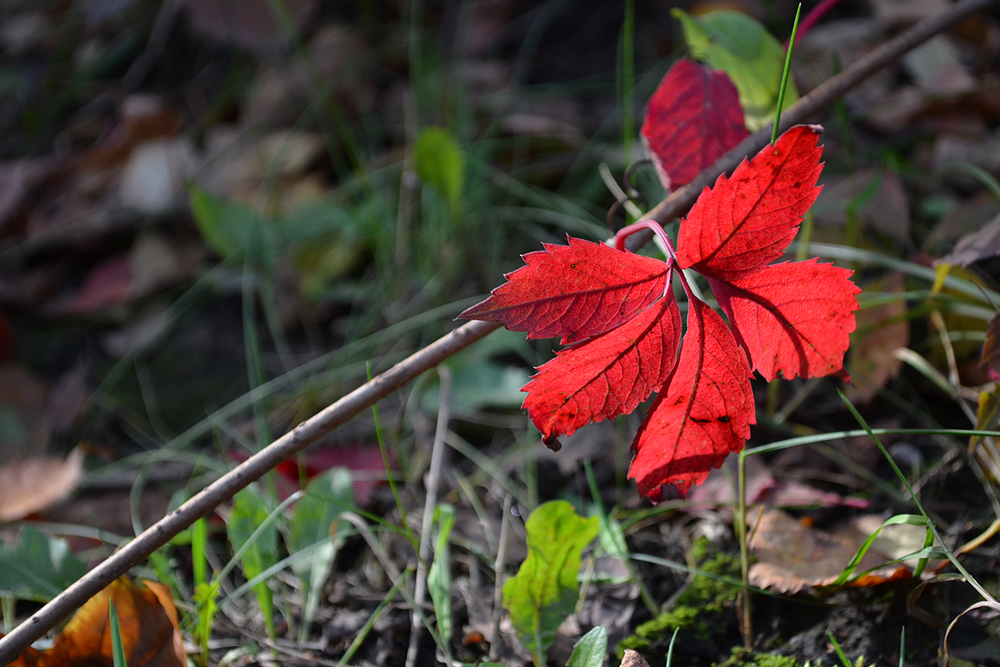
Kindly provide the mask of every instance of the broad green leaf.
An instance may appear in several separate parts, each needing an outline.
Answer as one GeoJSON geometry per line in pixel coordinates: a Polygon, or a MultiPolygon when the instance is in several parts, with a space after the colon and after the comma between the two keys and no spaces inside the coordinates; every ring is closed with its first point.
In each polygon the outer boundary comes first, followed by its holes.
{"type": "Polygon", "coordinates": [[[292,569],[302,582],[305,599],[299,640],[304,643],[317,612],[322,589],[330,575],[336,555],[341,543],[344,525],[340,525],[337,519],[340,513],[351,508],[354,503],[352,480],[349,470],[337,466],[319,475],[309,482],[292,515],[287,544],[290,556],[321,543],[308,557],[293,561],[292,569]]]}
{"type": "MultiPolygon", "coordinates": [[[[692,16],[679,9],[674,9],[671,14],[681,22],[685,39],[694,57],[705,62],[712,68],[725,71],[737,87],[748,130],[756,131],[773,120],[784,67],[785,49],[761,24],[746,14],[729,10],[717,10],[701,16],[692,16]]],[[[793,81],[789,78],[782,109],[787,108],[800,98],[793,81]]]]}
{"type": "MultiPolygon", "coordinates": [[[[521,390],[530,380],[530,374],[523,368],[491,362],[468,364],[460,361],[453,364],[454,370],[452,384],[451,409],[457,414],[486,408],[507,409],[519,409],[524,402],[524,395],[521,390]]],[[[423,398],[422,407],[429,412],[436,412],[440,406],[439,389],[436,385],[428,389],[423,398]]]]}
{"type": "Polygon", "coordinates": [[[577,602],[579,593],[577,580],[582,550],[598,535],[599,523],[597,516],[586,520],[578,516],[571,505],[564,501],[551,501],[540,506],[532,513],[526,523],[528,556],[515,576],[508,580],[503,587],[504,606],[507,610],[520,640],[536,657],[537,664],[553,641],[557,628],[573,610],[577,602]]]}
{"type": "Polygon", "coordinates": [[[582,637],[575,645],[566,667],[603,667],[606,658],[608,638],[607,630],[602,625],[593,628],[582,637]]]}
{"type": "MultiPolygon", "coordinates": [[[[250,486],[236,494],[227,525],[228,536],[234,552],[239,550],[246,544],[253,533],[267,520],[269,512],[263,497],[250,486]]],[[[272,522],[258,535],[256,539],[244,552],[240,560],[244,575],[249,581],[277,562],[277,531],[272,522]]],[[[265,581],[254,586],[254,591],[263,614],[269,637],[274,637],[272,592],[265,581]]]]}
{"type": "Polygon", "coordinates": [[[461,149],[452,134],[442,127],[429,127],[420,132],[416,142],[415,161],[416,171],[421,180],[432,186],[449,201],[453,212],[457,213],[463,192],[465,173],[465,159],[461,149]]]}
{"type": "Polygon", "coordinates": [[[449,538],[455,523],[455,508],[449,504],[442,504],[435,509],[434,520],[439,528],[438,538],[433,561],[427,579],[428,588],[433,604],[438,627],[442,640],[447,643],[451,637],[453,626],[453,622],[451,610],[451,583],[449,538]]]}
{"type": "Polygon", "coordinates": [[[190,201],[193,217],[206,243],[222,258],[239,257],[255,263],[270,265],[274,263],[277,253],[277,241],[274,229],[263,222],[258,214],[250,207],[220,199],[209,193],[196,187],[190,187],[190,201]]]}
{"type": "Polygon", "coordinates": [[[85,574],[87,570],[86,564],[74,557],[65,539],[46,536],[34,529],[25,528],[20,531],[16,546],[8,547],[0,540],[0,595],[21,599],[47,602],[85,574]]]}

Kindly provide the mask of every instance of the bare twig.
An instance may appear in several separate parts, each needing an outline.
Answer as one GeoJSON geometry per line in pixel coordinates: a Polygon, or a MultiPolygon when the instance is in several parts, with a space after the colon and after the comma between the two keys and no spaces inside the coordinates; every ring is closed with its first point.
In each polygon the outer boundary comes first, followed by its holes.
{"type": "MultiPolygon", "coordinates": [[[[411,629],[410,642],[405,661],[405,667],[413,667],[416,661],[421,635],[421,624],[420,607],[424,605],[431,548],[431,537],[433,516],[437,503],[439,483],[443,464],[445,439],[449,417],[451,382],[451,371],[445,367],[439,367],[440,376],[439,409],[429,471],[425,478],[426,494],[418,555],[417,574],[414,592],[415,603],[411,616],[411,629]]],[[[449,657],[445,664],[452,664],[449,657]]],[[[447,655],[447,645],[443,649],[447,655]]]]}
{"type": "Polygon", "coordinates": [[[5,665],[14,660],[24,649],[90,598],[194,522],[271,469],[382,398],[392,393],[422,373],[500,327],[497,323],[471,322],[460,327],[350,393],[274,442],[199,493],[186,503],[166,516],[60,594],[0,641],[0,665],[5,665]]]}
{"type": "MultiPolygon", "coordinates": [[[[472,322],[453,331],[350,393],[274,442],[199,493],[179,508],[169,514],[53,599],[0,641],[0,666],[10,663],[33,642],[89,599],[173,537],[265,473],[382,398],[392,393],[422,373],[499,328],[496,323],[472,322]]],[[[781,124],[782,130],[807,119],[879,69],[893,62],[909,50],[975,12],[993,4],[997,0],[964,0],[945,11],[920,23],[884,45],[816,89],[784,112],[781,124]]],[[[687,185],[679,189],[649,212],[647,217],[663,223],[686,213],[704,187],[710,185],[721,173],[733,170],[744,157],[757,152],[769,141],[770,133],[765,130],[750,136],[687,185]]],[[[633,245],[642,240],[640,232],[629,237],[633,245]]]]}

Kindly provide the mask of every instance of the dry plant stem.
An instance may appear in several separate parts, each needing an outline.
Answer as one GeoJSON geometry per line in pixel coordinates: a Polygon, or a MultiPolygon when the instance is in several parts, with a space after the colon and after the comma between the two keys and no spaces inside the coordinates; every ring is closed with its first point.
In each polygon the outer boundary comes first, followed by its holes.
{"type": "MultiPolygon", "coordinates": [[[[6,665],[16,658],[32,643],[105,587],[190,525],[266,472],[427,370],[499,328],[499,324],[476,321],[463,325],[342,398],[320,413],[306,421],[228,473],[165,517],[57,596],[0,641],[0,665],[6,665]]],[[[897,59],[909,50],[975,12],[994,4],[997,0],[964,0],[949,9],[914,26],[820,86],[783,113],[781,130],[803,121],[878,70],[897,59]]],[[[647,218],[663,223],[686,213],[704,187],[713,183],[720,173],[734,169],[745,156],[755,153],[770,141],[770,132],[765,129],[749,137],[703,172],[691,183],[677,190],[648,213],[647,218]]],[[[636,249],[649,240],[653,232],[639,232],[629,237],[629,248],[636,249]]]]}
{"type": "Polygon", "coordinates": [[[451,382],[451,371],[446,367],[439,367],[438,371],[440,378],[439,409],[429,471],[425,479],[425,503],[423,513],[417,565],[417,574],[414,592],[415,606],[411,615],[411,634],[404,667],[414,667],[419,649],[421,617],[418,609],[424,604],[430,556],[432,524],[434,511],[437,504],[439,482],[443,463],[444,443],[449,417],[451,382]]]}
{"type": "MultiPolygon", "coordinates": [[[[963,0],[938,15],[928,18],[884,44],[837,75],[826,81],[783,112],[779,128],[779,134],[794,125],[804,122],[867,78],[931,37],[947,29],[968,16],[993,4],[997,0],[963,0]]],[[[721,173],[731,173],[746,156],[754,155],[770,142],[771,128],[765,127],[748,137],[702,172],[691,182],[673,192],[644,216],[663,224],[683,215],[693,204],[704,188],[712,186],[721,173]]],[[[628,247],[633,250],[643,246],[651,237],[651,232],[642,231],[630,236],[628,247]]]]}
{"type": "Polygon", "coordinates": [[[489,659],[493,661],[498,657],[500,642],[500,625],[502,601],[503,571],[505,565],[507,541],[512,503],[512,497],[511,493],[505,493],[501,521],[501,526],[496,559],[494,565],[495,578],[494,599],[492,618],[492,634],[490,641],[489,659]]]}
{"type": "Polygon", "coordinates": [[[304,422],[206,488],[186,503],[159,521],[56,597],[0,641],[0,665],[8,664],[21,654],[29,645],[113,581],[184,529],[284,460],[292,456],[324,435],[434,366],[499,328],[499,323],[472,322],[462,326],[409,357],[342,398],[315,416],[304,422]]]}

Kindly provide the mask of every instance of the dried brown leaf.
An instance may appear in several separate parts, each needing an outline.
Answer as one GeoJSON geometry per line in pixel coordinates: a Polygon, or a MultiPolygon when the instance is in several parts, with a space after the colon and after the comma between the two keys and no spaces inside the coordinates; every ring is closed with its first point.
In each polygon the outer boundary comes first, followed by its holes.
{"type": "Polygon", "coordinates": [[[14,521],[44,509],[60,501],[71,493],[81,477],[84,452],[81,447],[76,447],[65,460],[57,457],[36,458],[11,462],[0,467],[0,521],[14,521]]]}

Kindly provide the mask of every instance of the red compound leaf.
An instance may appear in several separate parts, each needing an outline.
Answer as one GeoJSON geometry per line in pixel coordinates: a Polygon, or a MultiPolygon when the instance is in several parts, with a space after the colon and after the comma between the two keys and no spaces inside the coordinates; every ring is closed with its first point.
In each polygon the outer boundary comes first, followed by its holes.
{"type": "Polygon", "coordinates": [[[703,192],[680,227],[677,257],[680,268],[694,268],[704,275],[725,281],[759,271],[782,254],[794,236],[803,217],[820,191],[815,185],[821,170],[818,126],[795,126],[782,135],[774,145],[765,146],[750,162],[743,161],[728,180],[723,174],[711,190],[703,192]]]}
{"type": "Polygon", "coordinates": [[[505,276],[508,282],[493,291],[490,297],[459,315],[463,319],[473,319],[503,323],[510,331],[528,331],[528,338],[561,337],[564,344],[603,334],[628,321],[663,295],[669,276],[669,266],[662,261],[618,250],[604,244],[568,237],[568,246],[544,244],[545,249],[523,255],[526,265],[505,276]]]}
{"type": "Polygon", "coordinates": [[[668,294],[627,323],[610,332],[570,348],[558,352],[556,358],[541,366],[535,376],[522,390],[529,393],[523,405],[547,442],[551,443],[556,436],[570,434],[587,423],[601,421],[629,413],[661,386],[674,369],[681,330],[680,313],[672,292],[668,294]]]}
{"type": "Polygon", "coordinates": [[[858,308],[856,296],[861,291],[849,278],[853,272],[830,264],[820,264],[814,259],[802,262],[776,264],[756,273],[724,283],[711,280],[712,290],[729,319],[736,337],[749,353],[753,366],[768,382],[780,372],[786,379],[826,376],[840,370],[855,327],[854,311],[858,308]]]}
{"type": "Polygon", "coordinates": [[[686,59],[680,59],[671,67],[648,103],[641,136],[656,165],[664,185],[668,189],[685,185],[748,135],[736,87],[724,72],[714,70],[686,59]]]}
{"type": "Polygon", "coordinates": [[[523,404],[548,445],[590,422],[606,420],[633,410],[654,391],[660,391],[635,439],[629,476],[637,480],[639,491],[654,501],[683,496],[731,453],[742,450],[755,418],[750,378],[754,369],[769,381],[779,373],[787,378],[823,376],[840,372],[855,322],[858,288],[850,281],[851,271],[815,261],[768,265],[783,253],[819,189],[815,186],[821,169],[817,127],[798,126],[735,170],[732,178],[720,177],[714,189],[704,191],[681,228],[676,253],[660,225],[643,220],[621,230],[611,246],[569,238],[567,246],[546,245],[544,251],[526,254],[526,266],[508,275],[509,282],[494,291],[491,297],[461,315],[467,318],[503,322],[509,329],[529,331],[529,337],[561,336],[564,343],[576,342],[543,366],[523,390],[529,394],[523,404]],[[732,327],[693,294],[684,276],[680,277],[688,296],[687,329],[680,344],[680,314],[669,287],[674,263],[683,268],[694,268],[707,277],[732,327]],[[666,263],[622,250],[627,236],[641,228],[651,228],[663,242],[669,258],[666,263]]]}
{"type": "Polygon", "coordinates": [[[750,385],[751,372],[745,355],[719,315],[689,293],[688,327],[683,340],[679,361],[672,377],[651,408],[633,443],[634,455],[628,477],[637,479],[638,491],[656,502],[678,493],[682,498],[693,485],[702,483],[713,467],[719,467],[730,452],[741,451],[750,433],[749,425],[755,423],[753,394],[750,385]]]}

